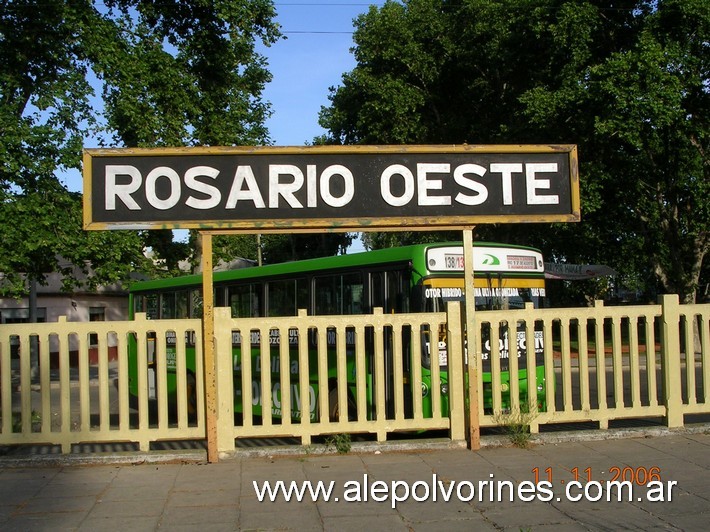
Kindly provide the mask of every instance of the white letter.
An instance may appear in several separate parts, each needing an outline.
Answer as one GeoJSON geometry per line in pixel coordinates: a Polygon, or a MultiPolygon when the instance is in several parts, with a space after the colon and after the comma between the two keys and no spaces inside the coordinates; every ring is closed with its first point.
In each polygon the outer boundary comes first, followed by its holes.
{"type": "Polygon", "coordinates": [[[490,166],[490,171],[494,173],[501,173],[502,175],[501,179],[503,196],[503,205],[513,205],[512,186],[512,173],[522,173],[522,164],[516,163],[492,163],[490,166]]]}
{"type": "Polygon", "coordinates": [[[269,208],[278,208],[279,196],[282,196],[292,208],[303,208],[303,206],[295,197],[294,192],[298,191],[303,186],[304,180],[303,174],[299,168],[293,165],[269,165],[269,208]],[[290,183],[279,183],[279,176],[283,174],[290,175],[295,179],[290,183]]]}
{"type": "Polygon", "coordinates": [[[342,207],[350,202],[354,195],[354,185],[353,176],[349,169],[341,165],[333,165],[326,168],[321,175],[320,180],[320,188],[321,196],[326,204],[332,207],[342,207]],[[344,190],[343,195],[339,198],[334,197],[330,191],[330,178],[334,175],[338,175],[342,176],[344,183],[344,190]]]}
{"type": "Polygon", "coordinates": [[[388,495],[388,488],[387,484],[383,481],[374,481],[370,487],[370,498],[376,502],[383,502],[387,499],[388,495]]]}
{"type": "Polygon", "coordinates": [[[344,492],[343,497],[346,502],[362,502],[361,489],[361,485],[356,481],[353,480],[344,482],[344,492]]]}
{"type": "Polygon", "coordinates": [[[216,207],[221,200],[221,194],[217,188],[207,183],[204,183],[196,179],[197,176],[203,176],[216,179],[219,173],[216,169],[206,166],[199,166],[188,169],[185,173],[185,183],[188,188],[197,192],[200,192],[210,197],[207,199],[198,199],[191,196],[185,202],[187,206],[197,209],[210,209],[216,207]]]}
{"type": "MultiPolygon", "coordinates": [[[[524,502],[529,502],[535,499],[536,489],[536,485],[531,481],[523,481],[517,486],[518,498],[524,502]]],[[[498,500],[501,502],[501,499],[498,500]]]]}
{"type": "Polygon", "coordinates": [[[272,406],[279,409],[281,408],[280,391],[280,383],[275,383],[272,388],[272,406]]]}
{"type": "Polygon", "coordinates": [[[557,163],[528,163],[526,166],[526,178],[527,200],[527,205],[554,204],[559,204],[559,195],[538,195],[536,189],[550,189],[550,179],[536,179],[535,173],[549,172],[551,173],[559,171],[557,163]]]}
{"type": "Polygon", "coordinates": [[[406,501],[409,497],[409,486],[406,481],[396,481],[392,481],[391,491],[392,489],[391,508],[395,510],[397,502],[406,501]],[[400,487],[404,488],[404,493],[400,496],[396,490],[400,487]]]}
{"type": "Polygon", "coordinates": [[[157,209],[164,210],[170,209],[176,205],[180,198],[181,190],[181,183],[180,178],[174,170],[168,167],[158,167],[151,171],[146,178],[146,197],[149,203],[157,209]],[[169,179],[171,189],[170,194],[165,200],[159,199],[156,193],[156,184],[159,177],[165,177],[169,179]]]}
{"type": "Polygon", "coordinates": [[[395,207],[400,207],[405,205],[414,197],[414,179],[413,175],[409,169],[402,165],[392,165],[385,169],[381,176],[381,194],[386,203],[395,207]],[[401,175],[404,180],[404,192],[401,197],[396,197],[392,194],[390,182],[393,175],[401,175]]]}
{"type": "Polygon", "coordinates": [[[538,493],[537,498],[542,502],[548,502],[552,500],[554,495],[552,482],[547,481],[542,481],[537,484],[538,493]]]}
{"type": "Polygon", "coordinates": [[[455,481],[449,481],[448,490],[445,490],[445,486],[443,482],[439,480],[437,483],[439,490],[442,495],[445,502],[448,502],[450,499],[455,485],[455,481]]]}
{"type": "Polygon", "coordinates": [[[254,204],[256,208],[265,208],[265,204],[262,197],[252,170],[250,166],[238,166],[235,175],[233,183],[225,208],[228,209],[234,209],[238,201],[242,199],[247,200],[251,200],[254,204]],[[242,190],[243,184],[247,184],[247,190],[242,190]]]}
{"type": "MultiPolygon", "coordinates": [[[[424,481],[416,481],[412,486],[411,490],[413,499],[418,502],[423,502],[429,499],[430,492],[430,488],[428,484],[424,481]],[[424,488],[423,490],[423,494],[418,494],[416,489],[420,486],[424,488]]],[[[404,481],[396,481],[399,482],[403,482],[408,490],[408,484],[404,481]]]]}
{"type": "Polygon", "coordinates": [[[428,196],[428,190],[442,190],[442,181],[439,179],[429,181],[427,178],[427,173],[449,173],[451,166],[447,163],[417,163],[417,169],[418,191],[418,205],[451,205],[451,200],[450,196],[428,196]]]}
{"type": "Polygon", "coordinates": [[[456,491],[458,500],[462,502],[469,502],[474,498],[475,494],[475,488],[473,484],[469,481],[461,481],[457,486],[456,491]],[[467,487],[469,491],[468,495],[464,498],[462,488],[467,487]]]}
{"type": "Polygon", "coordinates": [[[577,502],[582,499],[583,495],[581,494],[575,497],[571,495],[571,488],[574,487],[581,490],[583,486],[580,482],[576,481],[570,481],[566,486],[566,495],[567,499],[573,502],[577,502]]]}
{"type": "Polygon", "coordinates": [[[586,501],[595,502],[599,501],[603,496],[603,489],[601,483],[596,481],[592,481],[585,484],[584,491],[585,499],[586,501]],[[592,487],[596,488],[596,494],[592,496],[592,487]]]}
{"type": "Polygon", "coordinates": [[[306,169],[307,169],[306,179],[307,185],[307,205],[309,208],[317,206],[317,192],[316,188],[317,176],[317,170],[316,165],[307,165],[306,169]]]}
{"type": "Polygon", "coordinates": [[[107,165],[105,171],[105,188],[106,192],[105,203],[106,210],[116,210],[115,202],[117,195],[129,210],[141,210],[136,201],[130,196],[141,187],[142,177],[138,169],[129,165],[107,165]],[[127,175],[131,177],[130,183],[120,185],[116,183],[116,175],[127,175]]]}
{"type": "Polygon", "coordinates": [[[455,202],[465,205],[473,206],[482,204],[488,199],[488,191],[484,184],[467,177],[465,174],[472,173],[482,177],[486,172],[485,168],[476,164],[464,164],[455,168],[454,173],[454,179],[457,184],[474,192],[477,195],[469,196],[459,193],[455,197],[455,202]]]}

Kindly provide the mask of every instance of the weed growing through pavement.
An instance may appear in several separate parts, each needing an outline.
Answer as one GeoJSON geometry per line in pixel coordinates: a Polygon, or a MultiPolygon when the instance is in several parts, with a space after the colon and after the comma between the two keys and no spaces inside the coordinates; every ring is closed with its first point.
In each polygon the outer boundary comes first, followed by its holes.
{"type": "Polygon", "coordinates": [[[334,448],[340,454],[347,454],[351,449],[351,438],[349,434],[335,434],[326,438],[325,443],[326,449],[334,448]]]}
{"type": "Polygon", "coordinates": [[[504,413],[498,412],[495,417],[498,424],[503,426],[512,444],[517,447],[524,448],[529,446],[532,435],[530,431],[530,424],[538,413],[534,410],[531,412],[527,402],[523,401],[520,405],[519,409],[504,413]]]}

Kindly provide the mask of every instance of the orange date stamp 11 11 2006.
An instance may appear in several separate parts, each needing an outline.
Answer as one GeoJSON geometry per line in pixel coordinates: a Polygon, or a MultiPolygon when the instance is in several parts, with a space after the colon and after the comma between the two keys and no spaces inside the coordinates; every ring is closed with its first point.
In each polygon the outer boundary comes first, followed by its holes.
{"type": "MultiPolygon", "coordinates": [[[[630,482],[637,485],[644,486],[651,482],[660,482],[663,480],[661,476],[661,469],[656,466],[648,467],[612,466],[602,473],[603,476],[607,471],[611,478],[594,478],[593,469],[589,467],[582,469],[576,467],[564,471],[571,475],[571,480],[577,482],[587,483],[600,480],[615,482],[630,482]]],[[[533,480],[536,484],[543,480],[552,483],[557,480],[553,474],[553,468],[549,467],[542,469],[538,467],[534,467],[531,471],[533,475],[533,480]]],[[[559,482],[564,483],[570,479],[560,478],[559,482]]]]}

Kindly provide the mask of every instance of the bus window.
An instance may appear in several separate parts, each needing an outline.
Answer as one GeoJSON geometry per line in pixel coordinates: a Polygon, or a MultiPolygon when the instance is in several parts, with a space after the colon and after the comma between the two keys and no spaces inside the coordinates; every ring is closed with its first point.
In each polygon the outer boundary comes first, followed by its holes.
{"type": "Polygon", "coordinates": [[[143,295],[141,294],[136,293],[134,296],[133,312],[135,313],[144,312],[144,307],[145,299],[143,295]]]}
{"type": "Polygon", "coordinates": [[[347,273],[347,274],[316,277],[314,285],[315,299],[315,315],[335,315],[362,314],[364,310],[364,284],[360,273],[347,273]]]}
{"type": "Polygon", "coordinates": [[[189,314],[191,318],[202,318],[203,312],[203,300],[202,295],[200,290],[190,290],[189,298],[190,310],[190,314],[189,314]]]}
{"type": "Polygon", "coordinates": [[[306,280],[302,278],[290,279],[273,281],[269,281],[267,285],[268,311],[268,316],[296,316],[299,308],[308,308],[309,304],[307,285],[306,280]]]}
{"type": "Polygon", "coordinates": [[[401,271],[392,273],[395,277],[389,288],[390,293],[395,302],[395,312],[410,312],[410,299],[411,295],[410,291],[411,275],[409,271],[401,271]]]}
{"type": "Polygon", "coordinates": [[[232,318],[258,317],[262,316],[262,285],[259,283],[252,283],[248,284],[231,286],[227,287],[227,296],[231,312],[232,318]]]}
{"type": "Polygon", "coordinates": [[[184,319],[188,318],[188,291],[184,290],[176,293],[175,296],[175,317],[179,319],[184,319]]]}
{"type": "Polygon", "coordinates": [[[160,319],[171,319],[175,317],[175,292],[165,292],[160,294],[160,319]]]}
{"type": "Polygon", "coordinates": [[[148,319],[159,319],[159,310],[158,301],[159,297],[156,293],[145,295],[146,306],[144,310],[146,313],[148,319]]]}
{"type": "Polygon", "coordinates": [[[409,277],[400,271],[383,271],[379,272],[372,272],[371,277],[371,297],[372,307],[381,307],[385,313],[398,312],[409,312],[409,298],[410,294],[409,283],[409,277]]]}

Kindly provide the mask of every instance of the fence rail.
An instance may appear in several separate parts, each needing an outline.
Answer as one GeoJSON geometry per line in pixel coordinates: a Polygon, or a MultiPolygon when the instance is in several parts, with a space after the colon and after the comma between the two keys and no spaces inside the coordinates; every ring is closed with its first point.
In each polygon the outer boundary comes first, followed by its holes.
{"type": "MultiPolygon", "coordinates": [[[[519,417],[536,433],[546,424],[596,422],[602,430],[618,419],[658,417],[669,427],[681,427],[689,414],[710,414],[710,305],[679,305],[677,296],[663,296],[656,305],[607,307],[600,302],[589,308],[493,311],[477,312],[474,319],[478,339],[474,357],[467,355],[459,305],[451,305],[447,313],[383,314],[381,310],[359,316],[299,316],[287,318],[232,319],[228,309],[215,309],[217,445],[220,452],[231,452],[240,438],[289,436],[307,446],[315,436],[342,433],[367,433],[382,441],[394,432],[446,430],[454,441],[466,438],[467,361],[475,362],[479,377],[484,373],[484,352],[490,355],[485,367],[491,379],[478,378],[479,417],[482,428],[504,425],[519,417]],[[448,364],[445,383],[438,364],[432,363],[431,410],[422,402],[422,348],[427,341],[434,361],[439,330],[446,330],[448,364]],[[258,408],[235,413],[235,397],[258,408]],[[235,356],[243,348],[255,356],[235,356]]],[[[202,324],[200,320],[147,320],[141,314],[132,322],[68,322],[0,325],[0,445],[46,444],[58,446],[63,453],[73,452],[84,443],[123,442],[127,449],[147,450],[162,440],[203,440],[207,437],[202,359],[202,324]],[[137,346],[137,371],[130,371],[129,344],[137,346]],[[129,395],[129,374],[137,380],[137,396],[129,395]],[[169,395],[168,379],[174,380],[177,392],[169,395]],[[174,360],[165,357],[168,346],[174,347],[174,360]]]]}
{"type": "MultiPolygon", "coordinates": [[[[478,329],[487,327],[491,332],[491,373],[493,408],[486,411],[480,404],[481,426],[489,427],[523,418],[536,433],[543,424],[595,421],[605,430],[612,420],[635,418],[664,417],[669,428],[683,426],[685,414],[710,413],[710,305],[679,305],[677,296],[663,296],[658,305],[606,307],[599,301],[591,308],[496,311],[477,312],[476,319],[478,329]],[[527,338],[533,338],[536,331],[543,331],[544,383],[537,382],[534,370],[535,354],[528,348],[526,378],[529,390],[542,385],[546,400],[541,408],[532,394],[522,404],[518,392],[522,379],[516,379],[518,360],[512,356],[508,375],[501,372],[498,363],[500,350],[499,331],[514,324],[513,330],[525,329],[527,338]],[[511,403],[511,412],[502,412],[499,406],[507,398],[511,403]]],[[[479,380],[479,397],[483,397],[483,383],[479,380]]],[[[478,371],[482,371],[481,356],[478,356],[478,371]]]]}

